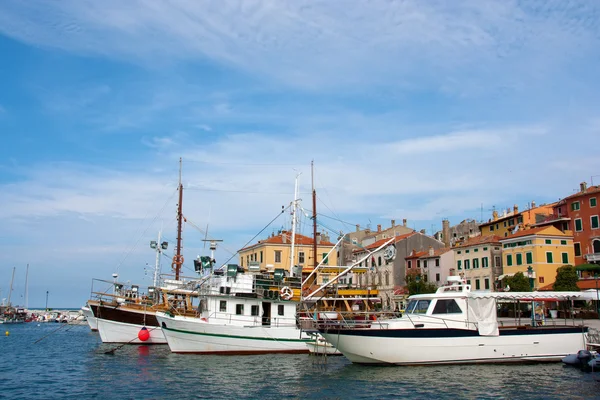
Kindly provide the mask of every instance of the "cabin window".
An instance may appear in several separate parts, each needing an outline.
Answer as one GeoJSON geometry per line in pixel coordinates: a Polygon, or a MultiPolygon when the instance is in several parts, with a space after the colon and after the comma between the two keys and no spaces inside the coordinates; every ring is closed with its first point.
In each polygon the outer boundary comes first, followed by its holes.
{"type": "Polygon", "coordinates": [[[279,306],[278,304],[278,316],[284,316],[284,305],[280,304],[279,306]]]}
{"type": "Polygon", "coordinates": [[[236,315],[243,315],[244,313],[244,305],[242,304],[236,304],[236,315]]]}
{"type": "Polygon", "coordinates": [[[259,314],[259,306],[257,305],[252,305],[251,308],[251,315],[254,316],[258,316],[259,314]]]}
{"type": "Polygon", "coordinates": [[[226,312],[227,310],[227,301],[225,301],[221,300],[220,303],[220,308],[219,306],[220,312],[226,312]]]}
{"type": "Polygon", "coordinates": [[[433,314],[444,314],[463,313],[459,306],[454,299],[438,299],[432,313],[433,314]]]}
{"type": "Polygon", "coordinates": [[[425,314],[429,306],[431,300],[410,300],[406,308],[406,312],[408,313],[417,314],[425,314]]]}

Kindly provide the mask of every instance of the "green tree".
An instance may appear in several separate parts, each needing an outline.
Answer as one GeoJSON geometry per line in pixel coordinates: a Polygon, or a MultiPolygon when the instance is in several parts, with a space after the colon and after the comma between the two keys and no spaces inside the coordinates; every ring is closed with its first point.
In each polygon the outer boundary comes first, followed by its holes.
{"type": "Polygon", "coordinates": [[[418,294],[435,293],[438,287],[433,283],[425,282],[422,275],[411,275],[407,276],[407,287],[410,295],[418,294]]]}
{"type": "Polygon", "coordinates": [[[571,265],[565,265],[558,268],[555,281],[553,287],[554,291],[579,291],[580,289],[577,285],[579,278],[575,267],[571,265]]]}
{"type": "Polygon", "coordinates": [[[510,287],[510,292],[531,292],[531,286],[528,278],[521,272],[518,272],[512,276],[503,279],[504,287],[510,287]]]}

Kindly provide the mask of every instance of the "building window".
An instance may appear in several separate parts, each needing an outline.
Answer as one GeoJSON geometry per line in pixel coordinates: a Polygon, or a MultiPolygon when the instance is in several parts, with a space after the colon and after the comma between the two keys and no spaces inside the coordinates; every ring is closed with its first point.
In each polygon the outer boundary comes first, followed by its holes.
{"type": "Polygon", "coordinates": [[[578,201],[571,203],[571,207],[572,211],[576,211],[580,210],[580,205],[579,201],[578,201]]]}
{"type": "Polygon", "coordinates": [[[507,255],[507,259],[506,257],[507,263],[506,261],[507,266],[512,266],[512,255],[508,254],[510,255],[507,255]]]}
{"type": "Polygon", "coordinates": [[[527,252],[526,255],[526,263],[528,264],[532,264],[533,262],[532,258],[532,254],[531,252],[527,252]]]}
{"type": "Polygon", "coordinates": [[[516,265],[522,265],[522,255],[521,253],[517,253],[516,256],[516,265]]]}
{"type": "Polygon", "coordinates": [[[470,260],[466,259],[468,260],[464,260],[464,266],[465,270],[470,269],[470,260]]]}
{"type": "Polygon", "coordinates": [[[467,281],[468,286],[469,285],[471,285],[471,281],[469,278],[467,281]]]}
{"type": "Polygon", "coordinates": [[[598,229],[599,227],[599,222],[598,215],[594,215],[596,216],[591,216],[590,219],[591,225],[591,229],[598,229]]]}
{"type": "Polygon", "coordinates": [[[544,278],[545,277],[541,276],[537,279],[539,279],[539,283],[544,283],[544,278]]]}
{"type": "Polygon", "coordinates": [[[475,281],[475,289],[478,290],[480,289],[480,281],[481,280],[477,279],[475,281]]]}
{"type": "Polygon", "coordinates": [[[462,262],[461,260],[457,260],[457,269],[460,270],[462,269],[462,262]]]}
{"type": "Polygon", "coordinates": [[[483,251],[487,251],[488,249],[488,247],[483,247],[483,251]]]}
{"type": "MultiPolygon", "coordinates": [[[[305,253],[303,252],[299,252],[298,255],[298,263],[300,264],[304,264],[305,262],[305,253]]],[[[261,255],[262,257],[262,254],[261,255]]]]}
{"type": "Polygon", "coordinates": [[[389,286],[390,282],[389,284],[389,271],[386,271],[385,276],[385,282],[386,286],[389,286]]]}
{"type": "Polygon", "coordinates": [[[485,278],[484,281],[484,287],[487,291],[488,290],[490,289],[490,285],[489,278],[485,278]]]}
{"type": "Polygon", "coordinates": [[[546,259],[547,263],[551,264],[552,262],[553,264],[553,253],[551,252],[546,252],[546,259]]]}
{"type": "Polygon", "coordinates": [[[440,266],[440,260],[441,259],[437,258],[435,260],[435,266],[438,267],[440,266]]]}
{"type": "Polygon", "coordinates": [[[221,300],[220,303],[220,312],[226,312],[227,310],[227,301],[221,300]]]}
{"type": "Polygon", "coordinates": [[[482,257],[482,268],[488,268],[489,266],[488,261],[488,257],[482,257]]]}
{"type": "Polygon", "coordinates": [[[490,232],[493,231],[494,231],[494,227],[492,224],[490,227],[490,232]]]}
{"type": "Polygon", "coordinates": [[[479,250],[480,249],[476,248],[475,247],[474,252],[478,252],[479,250]]]}
{"type": "Polygon", "coordinates": [[[323,259],[322,264],[328,264],[328,258],[327,253],[323,253],[322,255],[323,259]]]}
{"type": "Polygon", "coordinates": [[[251,315],[254,316],[258,316],[259,314],[259,306],[257,305],[252,305],[251,308],[251,315]]]}
{"type": "Polygon", "coordinates": [[[522,224],[523,222],[523,218],[522,216],[518,216],[517,218],[517,222],[518,224],[522,224]]]}
{"type": "Polygon", "coordinates": [[[545,244],[552,244],[552,240],[550,239],[546,239],[545,242],[545,244]]]}
{"type": "Polygon", "coordinates": [[[565,240],[561,240],[561,245],[567,245],[567,241],[565,240]]]}
{"type": "Polygon", "coordinates": [[[284,305],[280,304],[279,306],[278,304],[278,316],[284,316],[284,305]]]}
{"type": "Polygon", "coordinates": [[[596,207],[597,203],[597,202],[596,198],[590,198],[589,201],[590,207],[596,207]]]}
{"type": "Polygon", "coordinates": [[[568,253],[562,253],[562,263],[566,265],[567,264],[569,264],[568,255],[568,253]]]}
{"type": "Polygon", "coordinates": [[[261,249],[260,254],[260,263],[264,262],[263,261],[263,252],[261,249]]]}
{"type": "Polygon", "coordinates": [[[423,260],[423,268],[427,268],[428,264],[428,260],[423,260]]]}
{"type": "Polygon", "coordinates": [[[580,243],[574,243],[574,252],[575,256],[580,257],[581,255],[581,247],[580,243]]]}
{"type": "Polygon", "coordinates": [[[244,305],[242,304],[236,304],[236,315],[243,315],[244,313],[244,305]]]}
{"type": "Polygon", "coordinates": [[[436,281],[439,282],[440,280],[440,274],[438,273],[436,273],[436,281]]]}
{"type": "Polygon", "coordinates": [[[275,250],[274,254],[275,258],[275,263],[281,263],[281,252],[282,254],[281,250],[275,250]]]}
{"type": "Polygon", "coordinates": [[[407,268],[410,269],[412,268],[412,262],[413,261],[409,260],[407,262],[407,268]]]}
{"type": "Polygon", "coordinates": [[[463,252],[459,250],[458,252],[457,250],[457,254],[461,254],[463,252]]]}
{"type": "Polygon", "coordinates": [[[378,266],[381,266],[382,264],[382,259],[380,255],[378,258],[378,266]]]}
{"type": "Polygon", "coordinates": [[[495,256],[495,265],[493,266],[497,267],[501,266],[501,256],[495,256]]]}
{"type": "Polygon", "coordinates": [[[468,249],[464,252],[466,253],[470,253],[470,250],[468,249]]]}
{"type": "Polygon", "coordinates": [[[479,260],[478,258],[474,258],[473,261],[473,267],[474,269],[478,269],[479,267],[479,260]]]}
{"type": "Polygon", "coordinates": [[[582,231],[582,221],[579,217],[578,219],[575,219],[575,230],[578,231],[582,231]]]}
{"type": "Polygon", "coordinates": [[[421,264],[420,260],[417,260],[417,268],[421,268],[421,264]]]}
{"type": "Polygon", "coordinates": [[[514,225],[514,219],[510,219],[508,222],[509,227],[514,225]]]}

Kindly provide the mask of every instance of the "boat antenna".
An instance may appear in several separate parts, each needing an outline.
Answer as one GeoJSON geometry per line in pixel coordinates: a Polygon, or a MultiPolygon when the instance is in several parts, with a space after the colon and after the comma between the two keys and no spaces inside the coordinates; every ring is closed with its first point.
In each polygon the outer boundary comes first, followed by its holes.
{"type": "Polygon", "coordinates": [[[25,310],[28,310],[28,276],[29,264],[27,264],[26,270],[25,289],[25,310]]]}
{"type": "Polygon", "coordinates": [[[294,199],[292,205],[291,211],[292,215],[292,232],[291,241],[290,264],[290,273],[293,273],[294,269],[294,260],[295,242],[296,224],[298,203],[299,199],[298,200],[299,188],[298,179],[301,174],[301,172],[296,175],[295,184],[294,199]]]}
{"type": "Polygon", "coordinates": [[[13,271],[11,281],[8,298],[8,302],[7,306],[10,307],[11,305],[11,298],[13,287],[14,278],[16,267],[13,267],[13,271]]]}
{"type": "Polygon", "coordinates": [[[179,182],[178,186],[179,196],[177,211],[177,235],[176,254],[173,256],[172,267],[175,272],[175,280],[179,280],[180,273],[182,265],[184,260],[181,254],[182,232],[182,201],[183,197],[182,172],[182,159],[180,156],[179,165],[179,182]]]}
{"type": "Polygon", "coordinates": [[[312,197],[312,208],[313,230],[313,268],[316,269],[318,265],[317,256],[317,223],[316,200],[316,192],[314,184],[314,159],[311,162],[311,175],[312,197]]]}

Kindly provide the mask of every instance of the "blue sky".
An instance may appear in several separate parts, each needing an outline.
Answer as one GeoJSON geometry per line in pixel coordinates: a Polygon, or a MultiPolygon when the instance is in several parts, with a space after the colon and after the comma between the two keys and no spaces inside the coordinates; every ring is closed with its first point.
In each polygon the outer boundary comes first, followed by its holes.
{"type": "MultiPolygon", "coordinates": [[[[217,1],[7,1],[0,2],[0,124],[4,146],[0,146],[0,297],[6,298],[13,266],[17,267],[13,302],[24,303],[25,264],[30,263],[29,306],[44,306],[46,290],[52,307],[81,306],[89,295],[92,278],[107,278],[116,270],[123,280],[148,284],[155,253],[147,247],[162,225],[166,238],[173,244],[178,158],[183,157],[184,213],[191,222],[224,241],[216,260],[224,262],[265,226],[293,197],[294,178],[299,171],[305,209],[310,210],[310,161],[314,160],[319,212],[342,221],[322,217],[328,228],[348,232],[356,224],[388,227],[391,219],[408,219],[410,227],[438,230],[444,217],[455,223],[467,218],[489,218],[492,209],[552,201],[572,193],[579,183],[599,174],[600,100],[600,4],[587,1],[398,1],[217,1]]],[[[203,252],[203,233],[187,223],[184,234],[184,254],[188,262],[203,252]]],[[[261,236],[289,224],[289,215],[284,215],[261,236]]],[[[300,230],[311,233],[306,218],[300,230]]]]}

